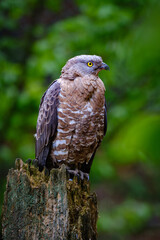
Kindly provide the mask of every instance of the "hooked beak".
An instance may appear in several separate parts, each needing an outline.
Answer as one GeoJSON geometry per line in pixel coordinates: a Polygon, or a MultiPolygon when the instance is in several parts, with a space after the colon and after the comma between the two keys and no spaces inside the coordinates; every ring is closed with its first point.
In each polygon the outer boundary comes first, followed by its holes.
{"type": "Polygon", "coordinates": [[[100,69],[109,70],[110,70],[109,66],[105,63],[103,61],[101,67],[99,67],[100,69]]]}

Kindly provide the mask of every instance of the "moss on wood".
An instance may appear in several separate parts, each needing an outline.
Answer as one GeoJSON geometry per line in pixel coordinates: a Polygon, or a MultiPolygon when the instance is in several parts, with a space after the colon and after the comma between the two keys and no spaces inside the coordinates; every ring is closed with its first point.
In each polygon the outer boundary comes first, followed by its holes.
{"type": "Polygon", "coordinates": [[[66,171],[65,165],[62,165],[60,169],[52,169],[49,176],[46,176],[44,172],[40,172],[37,168],[32,165],[24,164],[21,159],[16,159],[16,169],[10,169],[7,178],[7,185],[4,199],[2,223],[3,239],[5,240],[32,239],[37,240],[41,239],[70,240],[87,240],[91,239],[92,240],[97,239],[96,223],[97,219],[97,200],[95,194],[90,194],[89,182],[86,180],[81,181],[75,177],[73,181],[69,181],[66,171]]]}

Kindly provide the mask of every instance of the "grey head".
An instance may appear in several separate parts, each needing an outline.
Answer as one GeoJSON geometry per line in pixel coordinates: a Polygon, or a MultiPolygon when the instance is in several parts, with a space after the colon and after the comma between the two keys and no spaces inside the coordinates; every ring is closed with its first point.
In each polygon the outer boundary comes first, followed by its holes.
{"type": "Polygon", "coordinates": [[[100,56],[92,55],[79,55],[68,60],[66,64],[62,69],[61,74],[62,72],[61,77],[71,80],[74,80],[76,76],[77,77],[82,77],[89,74],[98,75],[99,72],[104,69],[107,70],[109,70],[109,66],[103,62],[101,57],[100,56]]]}

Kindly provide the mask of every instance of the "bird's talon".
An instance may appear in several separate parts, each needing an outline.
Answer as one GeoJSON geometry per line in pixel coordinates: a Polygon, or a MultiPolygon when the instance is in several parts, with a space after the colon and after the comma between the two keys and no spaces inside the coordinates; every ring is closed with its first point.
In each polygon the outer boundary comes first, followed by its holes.
{"type": "Polygon", "coordinates": [[[89,182],[89,174],[82,171],[78,171],[80,172],[80,175],[82,180],[87,179],[89,182]]]}
{"type": "Polygon", "coordinates": [[[77,170],[73,170],[67,169],[68,174],[69,172],[70,179],[74,179],[72,178],[77,177],[78,178],[79,177],[78,174],[78,170],[76,169],[77,170]]]}
{"type": "Polygon", "coordinates": [[[79,171],[79,173],[81,180],[84,180],[84,173],[81,171],[79,171]]]}

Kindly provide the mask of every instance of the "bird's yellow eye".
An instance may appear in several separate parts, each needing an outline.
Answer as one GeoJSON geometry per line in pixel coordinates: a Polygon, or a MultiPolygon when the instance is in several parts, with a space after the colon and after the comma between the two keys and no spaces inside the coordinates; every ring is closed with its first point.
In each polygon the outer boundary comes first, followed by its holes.
{"type": "Polygon", "coordinates": [[[93,65],[93,63],[92,62],[88,62],[87,66],[88,65],[90,67],[94,66],[93,65]]]}

